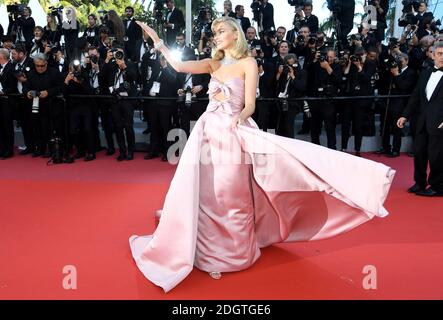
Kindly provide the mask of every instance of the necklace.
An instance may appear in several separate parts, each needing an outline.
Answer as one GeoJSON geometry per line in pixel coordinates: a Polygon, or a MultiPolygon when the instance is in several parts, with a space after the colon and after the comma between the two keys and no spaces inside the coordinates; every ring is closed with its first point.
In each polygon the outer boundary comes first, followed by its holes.
{"type": "Polygon", "coordinates": [[[220,59],[220,63],[223,65],[230,65],[234,64],[239,60],[230,57],[226,57],[226,55],[221,61],[220,59]]]}

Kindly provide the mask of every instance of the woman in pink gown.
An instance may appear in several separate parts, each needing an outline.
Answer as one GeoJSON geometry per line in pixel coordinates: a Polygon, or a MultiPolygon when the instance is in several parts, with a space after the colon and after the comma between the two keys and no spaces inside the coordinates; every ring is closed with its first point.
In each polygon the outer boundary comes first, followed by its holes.
{"type": "Polygon", "coordinates": [[[142,23],[141,27],[149,34],[158,48],[176,71],[188,73],[210,73],[212,77],[209,86],[209,103],[206,111],[196,123],[185,146],[165,200],[159,225],[152,236],[132,236],[129,241],[133,257],[139,269],[150,281],[168,291],[181,282],[192,270],[194,266],[209,273],[215,279],[220,278],[222,273],[242,270],[251,266],[260,257],[260,248],[279,242],[320,240],[345,232],[377,216],[383,217],[388,214],[383,206],[393,179],[395,171],[385,165],[302,141],[278,136],[261,131],[250,117],[254,111],[258,72],[255,60],[247,56],[247,46],[245,37],[238,23],[233,18],[224,17],[214,20],[212,26],[215,37],[216,49],[213,58],[199,61],[178,62],[173,60],[169,51],[162,43],[153,29],[142,23]]]}

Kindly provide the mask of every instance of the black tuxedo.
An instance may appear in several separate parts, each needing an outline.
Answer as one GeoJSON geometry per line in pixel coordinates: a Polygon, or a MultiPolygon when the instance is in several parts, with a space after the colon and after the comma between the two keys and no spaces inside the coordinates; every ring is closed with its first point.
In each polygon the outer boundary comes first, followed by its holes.
{"type": "Polygon", "coordinates": [[[416,87],[415,88],[403,113],[403,117],[409,119],[413,114],[417,113],[417,120],[416,135],[414,143],[414,178],[416,183],[424,187],[429,183],[433,190],[439,192],[443,192],[443,129],[438,129],[438,127],[443,121],[443,77],[441,78],[429,101],[426,96],[426,86],[432,74],[432,69],[422,71],[416,87]],[[430,174],[427,182],[426,174],[428,159],[430,166],[430,174]]]}
{"type": "MultiPolygon", "coordinates": [[[[31,105],[30,101],[26,98],[17,98],[16,100],[17,115],[22,131],[24,139],[24,142],[29,151],[34,151],[34,138],[32,126],[32,120],[31,105]]],[[[30,71],[34,69],[34,64],[31,58],[27,56],[23,63],[14,62],[14,69],[16,74],[23,73],[26,77],[29,75],[30,71]]],[[[24,83],[16,85],[19,93],[23,92],[24,83]]]]}
{"type": "Polygon", "coordinates": [[[251,25],[249,18],[245,17],[234,17],[237,21],[240,20],[240,24],[245,35],[247,30],[251,25]]]}
{"type": "Polygon", "coordinates": [[[147,52],[151,51],[153,48],[153,44],[152,40],[148,39],[145,43],[145,39],[138,39],[135,44],[133,53],[130,57],[132,62],[136,63],[140,63],[142,61],[143,55],[147,52]],[[142,54],[142,47],[144,47],[143,54],[142,56],[141,52],[142,54]]]}
{"type": "Polygon", "coordinates": [[[130,19],[131,20],[124,19],[125,35],[125,47],[126,54],[128,57],[132,57],[134,53],[136,42],[141,39],[142,39],[142,31],[141,27],[137,24],[135,18],[130,19]],[[129,26],[128,28],[128,22],[130,21],[129,26]]]}
{"type": "MultiPolygon", "coordinates": [[[[174,25],[174,27],[172,28],[167,28],[166,31],[166,41],[169,46],[172,46],[175,41],[176,37],[176,36],[182,29],[185,25],[184,17],[182,11],[175,7],[170,15],[168,20],[166,21],[174,25]]],[[[169,10],[166,16],[166,18],[168,18],[169,12],[169,10]]]]}
{"type": "Polygon", "coordinates": [[[309,27],[311,33],[315,33],[318,31],[319,27],[319,21],[316,15],[311,15],[310,16],[306,18],[302,21],[301,26],[305,26],[309,27]]]}
{"type": "Polygon", "coordinates": [[[99,41],[100,27],[96,26],[95,26],[91,28],[90,27],[86,28],[84,32],[82,37],[87,39],[87,42],[92,46],[97,46],[99,45],[99,41]]]}
{"type": "MultiPolygon", "coordinates": [[[[383,149],[389,152],[390,148],[390,135],[392,130],[393,138],[393,145],[392,152],[400,152],[401,146],[402,131],[396,124],[408,102],[408,99],[400,98],[391,98],[386,115],[382,140],[383,140],[383,149]]],[[[399,75],[392,78],[392,84],[391,95],[406,95],[412,92],[416,83],[416,72],[410,67],[409,67],[399,75]]]]}
{"type": "MultiPolygon", "coordinates": [[[[11,99],[0,94],[0,157],[4,156],[8,157],[12,155],[13,151],[14,141],[13,116],[14,106],[11,99]]],[[[5,94],[17,93],[17,81],[14,75],[14,67],[12,62],[9,62],[2,68],[0,64],[0,74],[1,92],[5,94]]]]}
{"type": "Polygon", "coordinates": [[[264,7],[263,4],[260,8],[260,12],[262,13],[262,22],[263,30],[275,29],[274,20],[274,10],[272,4],[268,3],[264,7]]]}
{"type": "MultiPolygon", "coordinates": [[[[21,31],[24,37],[27,44],[30,43],[34,36],[34,32],[35,22],[33,18],[31,17],[26,18],[23,16],[14,21],[16,22],[12,24],[10,20],[9,28],[10,28],[15,25],[16,29],[21,31]]],[[[17,34],[17,38],[16,41],[20,41],[19,34],[17,34]]]]}

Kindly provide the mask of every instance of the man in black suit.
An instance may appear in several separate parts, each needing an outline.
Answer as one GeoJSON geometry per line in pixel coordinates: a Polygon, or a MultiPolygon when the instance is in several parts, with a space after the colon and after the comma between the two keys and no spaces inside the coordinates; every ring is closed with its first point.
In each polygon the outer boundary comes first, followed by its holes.
{"type": "Polygon", "coordinates": [[[16,21],[13,21],[10,15],[10,21],[8,29],[8,34],[15,37],[15,43],[26,43],[27,46],[29,46],[34,36],[34,32],[35,22],[33,18],[31,17],[32,11],[30,7],[25,7],[23,11],[23,15],[17,17],[16,21]]]}
{"type": "MultiPolygon", "coordinates": [[[[29,99],[17,98],[16,101],[18,119],[21,127],[26,149],[20,151],[20,154],[25,155],[30,153],[35,150],[34,138],[32,126],[32,120],[31,105],[29,99]]],[[[17,80],[17,89],[18,93],[22,94],[24,84],[27,80],[28,74],[32,70],[34,65],[31,58],[27,54],[26,49],[24,45],[16,45],[11,51],[11,55],[14,62],[14,73],[17,80]]]]}
{"type": "Polygon", "coordinates": [[[317,17],[318,16],[312,15],[312,12],[313,8],[312,4],[306,4],[303,9],[304,17],[302,21],[301,26],[308,26],[310,30],[312,33],[316,33],[318,31],[319,27],[319,21],[317,17]]]}
{"type": "Polygon", "coordinates": [[[109,50],[102,71],[105,75],[103,76],[108,80],[110,93],[115,95],[117,99],[111,101],[111,108],[112,116],[115,127],[115,131],[120,153],[116,160],[119,161],[134,159],[135,140],[134,123],[134,109],[135,105],[134,100],[122,99],[118,97],[131,97],[136,96],[136,83],[138,79],[138,72],[137,65],[127,59],[123,54],[124,50],[123,47],[115,46],[116,52],[109,50]]]}
{"type": "Polygon", "coordinates": [[[166,42],[168,46],[172,46],[176,39],[176,35],[181,32],[182,29],[185,25],[184,17],[182,11],[176,8],[173,0],[168,0],[166,3],[168,11],[166,18],[166,23],[163,25],[166,29],[166,42]]]}
{"type": "Polygon", "coordinates": [[[410,98],[407,106],[397,124],[399,128],[403,128],[407,120],[416,112],[417,116],[416,134],[414,142],[414,176],[415,184],[407,190],[422,196],[443,196],[443,42],[436,42],[434,45],[435,49],[434,56],[435,68],[422,71],[417,85],[410,98]],[[430,167],[430,172],[427,178],[427,170],[428,160],[430,167]],[[428,183],[430,187],[425,189],[428,183]]]}
{"type": "MultiPolygon", "coordinates": [[[[162,153],[162,161],[167,161],[167,153],[168,145],[167,136],[169,131],[172,127],[172,118],[176,105],[176,101],[170,100],[159,100],[153,102],[148,108],[148,115],[151,126],[150,152],[144,157],[147,160],[159,157],[159,153],[162,153]]],[[[177,75],[175,71],[167,62],[165,58],[161,55],[160,60],[160,67],[158,70],[153,70],[152,78],[153,80],[149,95],[161,97],[177,97],[177,75]]]]}
{"type": "Polygon", "coordinates": [[[263,30],[268,30],[272,29],[273,30],[275,29],[274,18],[274,10],[272,4],[268,3],[268,0],[262,0],[261,3],[260,11],[262,15],[262,24],[263,30]]]}
{"type": "Polygon", "coordinates": [[[244,16],[245,11],[244,6],[240,5],[237,5],[235,8],[235,14],[236,14],[235,18],[239,23],[241,26],[244,33],[246,34],[247,30],[251,25],[249,18],[245,17],[244,16]]]}
{"type": "Polygon", "coordinates": [[[136,42],[142,38],[142,31],[140,26],[136,22],[135,18],[133,17],[134,13],[134,8],[129,6],[125,8],[126,19],[124,19],[125,35],[124,39],[125,43],[125,52],[128,57],[132,58],[134,53],[135,47],[136,42]]]}
{"type": "MultiPolygon", "coordinates": [[[[397,157],[400,155],[402,132],[402,130],[396,126],[396,122],[401,116],[407,104],[408,100],[407,98],[391,98],[387,111],[381,111],[387,115],[384,121],[386,123],[383,125],[382,136],[383,146],[382,151],[388,155],[388,157],[397,157]],[[393,135],[393,144],[392,153],[390,142],[391,130],[393,135]]],[[[401,53],[397,56],[398,66],[390,69],[392,78],[391,95],[406,95],[412,92],[416,83],[416,74],[414,70],[408,66],[409,59],[407,54],[401,53]]]]}
{"type": "Polygon", "coordinates": [[[9,50],[2,48],[0,51],[0,160],[4,160],[13,156],[14,137],[13,120],[13,115],[14,105],[9,97],[6,97],[5,95],[17,92],[17,80],[14,75],[14,68],[12,63],[9,59],[9,50]]]}

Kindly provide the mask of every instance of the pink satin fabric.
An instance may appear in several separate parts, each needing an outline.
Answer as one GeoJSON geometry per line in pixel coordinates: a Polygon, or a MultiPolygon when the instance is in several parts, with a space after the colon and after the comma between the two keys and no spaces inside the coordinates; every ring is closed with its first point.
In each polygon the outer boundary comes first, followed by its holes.
{"type": "Polygon", "coordinates": [[[384,217],[388,214],[383,205],[396,172],[385,165],[305,142],[273,135],[259,130],[255,122],[250,118],[236,129],[230,129],[233,116],[239,114],[244,106],[244,81],[237,77],[223,83],[213,77],[209,86],[210,101],[206,111],[195,125],[184,149],[166,197],[159,225],[152,236],[132,236],[129,241],[133,257],[139,269],[150,281],[168,291],[172,289],[190,273],[194,266],[204,271],[232,272],[250,267],[260,256],[260,248],[279,242],[318,240],[334,236],[352,229],[376,216],[384,217]],[[219,102],[215,97],[221,91],[226,99],[219,102]]]}

